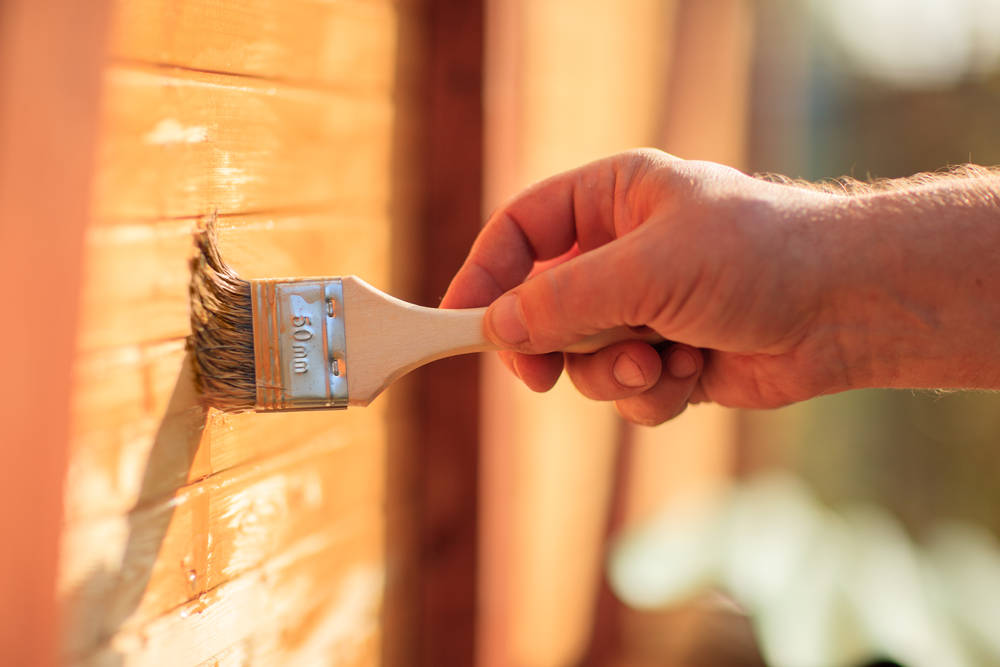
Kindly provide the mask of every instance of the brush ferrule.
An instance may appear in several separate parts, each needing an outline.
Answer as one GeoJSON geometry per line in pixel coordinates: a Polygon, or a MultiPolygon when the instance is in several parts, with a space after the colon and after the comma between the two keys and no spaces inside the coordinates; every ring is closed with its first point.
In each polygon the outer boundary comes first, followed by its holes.
{"type": "Polygon", "coordinates": [[[266,279],[250,281],[256,378],[256,411],[346,408],[348,403],[343,291],[340,278],[320,278],[301,280],[266,279]]]}

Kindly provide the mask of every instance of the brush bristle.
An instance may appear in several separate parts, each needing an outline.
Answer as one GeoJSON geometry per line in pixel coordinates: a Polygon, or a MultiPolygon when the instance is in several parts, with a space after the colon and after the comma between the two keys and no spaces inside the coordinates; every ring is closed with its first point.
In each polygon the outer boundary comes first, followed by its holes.
{"type": "Polygon", "coordinates": [[[209,224],[196,232],[195,241],[198,252],[192,260],[192,276],[190,286],[191,318],[191,334],[188,339],[188,346],[192,353],[196,382],[206,403],[221,410],[234,412],[252,409],[256,401],[256,388],[250,283],[240,278],[222,258],[218,248],[214,225],[209,224]]]}

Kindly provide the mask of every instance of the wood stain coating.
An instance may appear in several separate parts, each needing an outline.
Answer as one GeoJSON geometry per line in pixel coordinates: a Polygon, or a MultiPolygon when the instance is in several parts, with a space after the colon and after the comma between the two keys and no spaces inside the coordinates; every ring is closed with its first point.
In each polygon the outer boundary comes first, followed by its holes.
{"type": "MultiPolygon", "coordinates": [[[[420,50],[420,27],[405,3],[357,1],[319,6],[308,0],[251,0],[244,2],[138,0],[116,6],[111,64],[106,68],[93,217],[84,248],[83,308],[75,372],[59,588],[64,620],[63,660],[70,664],[326,664],[333,655],[344,665],[375,665],[385,640],[380,611],[387,593],[401,601],[406,584],[383,577],[388,553],[411,573],[412,552],[401,549],[397,534],[414,520],[410,499],[387,489],[389,405],[337,416],[335,423],[322,413],[228,415],[204,408],[194,385],[193,355],[184,350],[192,315],[188,265],[193,225],[217,218],[235,266],[249,275],[309,275],[322,263],[388,282],[392,232],[414,225],[416,193],[399,189],[391,164],[410,164],[394,143],[395,122],[418,104],[415,91],[394,82],[397,40],[420,50]],[[281,79],[289,70],[305,74],[302,80],[281,79]]],[[[392,461],[397,486],[409,488],[415,469],[392,461]]]]}

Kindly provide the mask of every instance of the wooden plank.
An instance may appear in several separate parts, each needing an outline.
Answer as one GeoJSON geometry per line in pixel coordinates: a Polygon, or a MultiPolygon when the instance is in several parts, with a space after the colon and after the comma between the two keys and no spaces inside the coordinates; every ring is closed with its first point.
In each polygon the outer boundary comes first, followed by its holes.
{"type": "Polygon", "coordinates": [[[357,201],[385,202],[390,195],[393,107],[389,94],[372,98],[296,88],[281,83],[234,76],[182,70],[115,66],[106,71],[103,124],[95,191],[95,217],[107,220],[146,220],[207,214],[322,207],[357,201]]]}
{"type": "Polygon", "coordinates": [[[396,645],[383,631],[380,607],[385,582],[391,598],[399,664],[409,664],[417,625],[412,610],[419,570],[415,552],[416,449],[389,439],[387,424],[406,434],[410,403],[385,400],[371,408],[332,412],[225,415],[199,406],[182,340],[189,330],[187,288],[193,226],[206,215],[216,217],[224,255],[243,276],[358,274],[383,289],[412,277],[412,234],[422,190],[414,149],[423,127],[411,112],[418,102],[423,26],[419,3],[378,0],[183,0],[119,0],[108,71],[92,226],[86,238],[83,301],[74,384],[61,589],[67,615],[65,648],[78,664],[374,664],[381,658],[380,642],[396,645]]]}
{"type": "Polygon", "coordinates": [[[195,665],[218,658],[234,663],[241,655],[260,664],[374,664],[377,658],[378,620],[385,576],[381,562],[382,540],[378,516],[366,511],[341,522],[339,530],[311,536],[244,575],[202,593],[156,617],[122,627],[99,646],[72,660],[71,664],[94,666],[115,665],[195,665]]]}
{"type": "MultiPolygon", "coordinates": [[[[297,413],[229,416],[214,412],[207,415],[198,402],[180,336],[188,331],[186,272],[181,272],[190,253],[190,224],[168,221],[152,226],[134,226],[93,229],[89,239],[88,275],[84,288],[83,344],[101,345],[167,337],[166,342],[98,348],[81,355],[76,362],[72,450],[66,494],[69,517],[122,511],[169,493],[184,483],[285,448],[337,424],[339,437],[378,432],[383,408],[335,413],[297,413]],[[255,438],[242,438],[243,428],[252,428],[255,438]]],[[[292,217],[246,216],[219,222],[223,249],[239,270],[251,275],[284,275],[330,273],[329,264],[368,275],[376,283],[387,272],[377,259],[387,253],[387,225],[372,223],[365,234],[355,234],[357,222],[332,220],[322,215],[292,217]]]]}
{"type": "Polygon", "coordinates": [[[325,433],[330,446],[345,446],[377,436],[385,419],[387,403],[350,411],[228,415],[214,411],[207,412],[199,405],[182,342],[167,342],[146,347],[115,349],[83,356],[77,363],[76,380],[81,389],[74,394],[73,423],[65,496],[67,520],[121,513],[168,497],[183,486],[237,466],[252,462],[300,446],[325,433]]]}
{"type": "Polygon", "coordinates": [[[227,72],[292,82],[305,86],[337,88],[357,93],[389,91],[396,82],[397,55],[395,33],[409,28],[397,24],[413,20],[409,6],[385,0],[360,0],[333,2],[318,0],[238,0],[232,3],[215,0],[118,0],[110,49],[115,58],[167,64],[215,72],[227,72]]]}
{"type": "Polygon", "coordinates": [[[4,377],[0,390],[0,564],[0,656],[6,665],[54,665],[59,623],[54,591],[70,397],[69,377],[79,299],[76,289],[81,268],[80,258],[89,202],[108,7],[108,2],[10,0],[0,3],[0,282],[4,285],[0,362],[4,377]]]}
{"type": "MultiPolygon", "coordinates": [[[[189,334],[188,263],[193,254],[194,220],[95,227],[88,232],[84,276],[79,346],[87,350],[180,338],[189,334]]],[[[388,268],[381,259],[389,252],[390,225],[383,207],[367,205],[335,211],[280,215],[260,214],[221,219],[218,223],[222,253],[244,277],[360,274],[373,284],[385,286],[388,281],[388,268]]]]}
{"type": "Polygon", "coordinates": [[[66,521],[74,521],[84,517],[126,512],[141,502],[147,502],[168,496],[188,481],[192,464],[205,433],[207,415],[197,401],[189,364],[184,361],[183,342],[177,341],[146,348],[115,349],[110,353],[89,355],[76,360],[69,459],[64,497],[66,521]]]}
{"type": "Polygon", "coordinates": [[[323,433],[310,444],[264,461],[237,468],[182,488],[175,495],[123,515],[74,522],[64,530],[63,549],[74,556],[66,561],[60,582],[72,631],[67,638],[66,651],[79,655],[122,628],[137,627],[175,607],[266,563],[299,542],[327,532],[337,519],[378,508],[383,494],[384,447],[362,442],[340,447],[323,433]]]}

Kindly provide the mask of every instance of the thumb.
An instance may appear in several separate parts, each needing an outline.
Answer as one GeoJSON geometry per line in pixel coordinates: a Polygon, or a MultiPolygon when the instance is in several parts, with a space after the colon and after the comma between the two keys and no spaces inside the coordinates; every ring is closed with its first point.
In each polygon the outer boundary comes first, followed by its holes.
{"type": "Polygon", "coordinates": [[[588,336],[623,325],[644,325],[641,314],[652,284],[652,275],[642,270],[641,254],[636,239],[639,234],[632,233],[578,256],[540,273],[503,295],[490,306],[484,319],[484,332],[496,345],[530,354],[539,354],[560,350],[588,336]]]}

